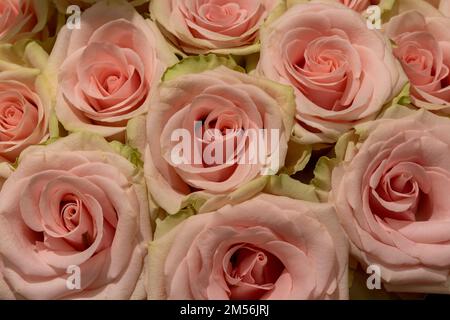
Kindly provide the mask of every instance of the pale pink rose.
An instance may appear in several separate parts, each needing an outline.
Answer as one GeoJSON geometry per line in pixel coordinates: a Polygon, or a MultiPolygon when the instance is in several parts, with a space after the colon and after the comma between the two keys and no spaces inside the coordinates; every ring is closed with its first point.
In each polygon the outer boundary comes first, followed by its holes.
{"type": "Polygon", "coordinates": [[[150,110],[147,119],[147,147],[145,155],[145,171],[149,189],[157,203],[169,213],[176,213],[183,205],[190,194],[197,193],[201,196],[226,194],[233,191],[261,175],[274,174],[283,166],[292,125],[294,104],[291,89],[264,79],[248,75],[222,67],[196,74],[187,74],[173,80],[163,82],[159,90],[157,99],[150,110]],[[215,153],[216,147],[224,151],[215,153]]]}
{"type": "Polygon", "coordinates": [[[401,89],[406,81],[400,65],[392,54],[389,42],[378,30],[370,30],[361,15],[338,3],[311,3],[292,6],[287,12],[263,31],[261,37],[261,57],[256,71],[270,79],[294,86],[297,98],[297,123],[293,133],[301,143],[329,143],[334,141],[343,133],[356,124],[376,117],[385,103],[389,102],[401,89]]]}
{"type": "Polygon", "coordinates": [[[48,0],[42,0],[38,1],[34,0],[2,0],[0,3],[0,42],[12,42],[21,38],[29,38],[44,28],[47,22],[48,0]]]}
{"type": "Polygon", "coordinates": [[[17,169],[4,184],[0,194],[0,297],[11,296],[29,299],[113,299],[146,298],[144,282],[144,262],[147,252],[147,243],[151,238],[148,201],[143,176],[128,160],[117,154],[103,138],[85,133],[76,133],[46,146],[30,147],[21,158],[17,169]],[[1,285],[1,278],[6,282],[8,290],[1,285]],[[80,288],[75,279],[78,273],[80,288]]]}
{"type": "Polygon", "coordinates": [[[382,278],[388,290],[409,292],[450,293],[450,203],[448,193],[450,186],[450,119],[437,116],[422,109],[411,116],[395,120],[383,119],[371,124],[369,131],[363,134],[369,136],[358,148],[356,155],[333,171],[331,200],[335,205],[340,220],[351,242],[353,255],[365,266],[371,265],[380,266],[382,278]]]}
{"type": "Polygon", "coordinates": [[[380,2],[380,0],[338,0],[339,2],[348,7],[358,12],[364,12],[369,6],[374,5],[378,5],[380,2]]]}
{"type": "Polygon", "coordinates": [[[152,0],[150,6],[151,14],[162,27],[164,32],[174,44],[185,52],[198,54],[211,52],[218,53],[247,54],[257,52],[259,48],[257,44],[259,37],[259,30],[274,9],[285,4],[280,0],[152,0]]]}
{"type": "Polygon", "coordinates": [[[157,86],[163,73],[167,67],[177,61],[166,45],[154,24],[149,20],[144,20],[128,2],[117,0],[99,2],[88,9],[81,15],[80,29],[70,29],[66,26],[60,31],[50,58],[50,70],[55,76],[55,84],[58,88],[56,103],[57,116],[66,129],[70,131],[88,130],[104,136],[123,140],[127,121],[133,117],[147,112],[154,90],[157,86]]]}
{"type": "Polygon", "coordinates": [[[41,143],[48,138],[48,127],[51,105],[51,90],[48,86],[48,80],[43,73],[48,57],[47,53],[38,45],[32,42],[26,46],[23,54],[16,54],[20,49],[8,44],[0,45],[0,50],[4,55],[0,62],[0,164],[4,160],[10,162],[14,162],[21,152],[28,146],[41,143]]]}
{"type": "Polygon", "coordinates": [[[229,299],[236,300],[275,299],[279,300],[292,299],[348,299],[347,271],[348,267],[348,243],[341,229],[333,209],[330,205],[305,202],[283,197],[264,194],[235,206],[228,205],[214,212],[192,216],[173,229],[150,244],[150,265],[148,282],[151,299],[182,299],[205,300],[229,299]]]}
{"type": "Polygon", "coordinates": [[[445,17],[438,15],[424,16],[421,11],[411,10],[394,17],[389,22],[386,27],[386,34],[395,41],[396,45],[394,52],[397,58],[401,61],[403,68],[411,83],[411,96],[413,103],[417,106],[450,114],[450,34],[447,32],[450,28],[450,18],[445,17]]]}
{"type": "Polygon", "coordinates": [[[37,144],[42,141],[47,133],[48,127],[48,112],[43,105],[39,96],[24,84],[13,80],[0,80],[0,154],[12,163],[23,149],[32,144],[37,144]]]}

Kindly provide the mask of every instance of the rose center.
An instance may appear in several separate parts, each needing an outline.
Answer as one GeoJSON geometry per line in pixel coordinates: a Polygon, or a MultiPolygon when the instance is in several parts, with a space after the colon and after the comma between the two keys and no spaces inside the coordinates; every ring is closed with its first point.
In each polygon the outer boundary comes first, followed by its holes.
{"type": "Polygon", "coordinates": [[[23,110],[16,104],[14,104],[10,103],[3,107],[0,107],[1,112],[0,113],[0,126],[4,127],[6,129],[13,127],[16,127],[20,122],[23,116],[23,110]]]}
{"type": "Polygon", "coordinates": [[[75,229],[78,225],[80,221],[80,211],[82,204],[81,200],[79,200],[76,196],[72,195],[68,195],[63,198],[63,200],[60,205],[60,212],[63,224],[67,231],[71,231],[75,229]]]}
{"type": "Polygon", "coordinates": [[[241,17],[247,15],[247,10],[243,9],[236,3],[227,3],[222,5],[213,3],[208,3],[201,6],[199,11],[202,16],[207,20],[215,24],[219,24],[223,26],[230,25],[236,21],[241,17]]]}
{"type": "Polygon", "coordinates": [[[284,266],[280,260],[270,253],[262,249],[246,245],[238,245],[230,250],[234,252],[231,257],[227,267],[226,274],[227,281],[230,287],[230,299],[241,299],[245,297],[257,300],[274,288],[276,282],[284,270],[284,266]]]}
{"type": "Polygon", "coordinates": [[[426,200],[426,193],[428,192],[427,181],[427,174],[421,166],[412,162],[402,162],[389,169],[385,169],[379,183],[375,189],[371,191],[371,206],[380,218],[387,218],[399,220],[414,221],[425,218],[417,215],[420,205],[426,200]]]}

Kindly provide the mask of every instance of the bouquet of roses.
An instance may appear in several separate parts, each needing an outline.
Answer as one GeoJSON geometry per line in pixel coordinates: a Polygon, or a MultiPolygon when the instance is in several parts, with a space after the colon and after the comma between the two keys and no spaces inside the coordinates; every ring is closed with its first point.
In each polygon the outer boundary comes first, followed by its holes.
{"type": "Polygon", "coordinates": [[[322,299],[401,298],[450,293],[450,97],[450,1],[444,0],[65,0],[1,0],[0,5],[0,299],[322,299]]]}

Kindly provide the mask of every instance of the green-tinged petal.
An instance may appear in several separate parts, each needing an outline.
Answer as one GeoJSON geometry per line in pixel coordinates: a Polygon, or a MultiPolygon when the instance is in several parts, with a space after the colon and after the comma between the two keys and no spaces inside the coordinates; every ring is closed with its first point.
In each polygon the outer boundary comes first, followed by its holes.
{"type": "Polygon", "coordinates": [[[298,4],[301,4],[306,3],[311,1],[309,0],[287,0],[287,8],[292,8],[290,7],[294,6],[298,4]]]}
{"type": "Polygon", "coordinates": [[[265,21],[262,27],[263,28],[269,25],[279,18],[279,17],[283,15],[283,14],[287,9],[289,0],[283,0],[278,3],[278,4],[270,13],[268,17],[265,21]]]}
{"type": "Polygon", "coordinates": [[[8,72],[7,76],[2,77],[14,77],[13,71],[18,73],[18,78],[24,78],[23,72],[29,72],[33,78],[35,75],[40,73],[46,68],[48,60],[48,55],[45,50],[34,41],[26,40],[19,41],[13,45],[11,44],[0,44],[0,73],[8,72]]]}
{"type": "Polygon", "coordinates": [[[270,178],[269,176],[262,176],[246,184],[234,191],[228,194],[209,197],[204,203],[201,203],[201,206],[196,210],[200,213],[208,212],[213,211],[228,204],[237,204],[245,201],[253,197],[259,193],[263,191],[270,178]]]}
{"type": "Polygon", "coordinates": [[[56,114],[54,110],[52,110],[49,121],[49,127],[50,139],[56,139],[60,137],[60,128],[58,120],[56,114]]]}
{"type": "Polygon", "coordinates": [[[141,115],[130,120],[127,124],[126,138],[127,144],[138,150],[142,154],[144,154],[147,139],[146,138],[146,115],[141,115]]]}
{"type": "Polygon", "coordinates": [[[415,10],[419,12],[425,16],[431,17],[432,16],[442,16],[439,10],[430,3],[426,1],[422,0],[395,0],[392,4],[389,2],[393,0],[383,0],[380,4],[384,9],[384,13],[382,17],[383,22],[387,22],[393,17],[403,13],[411,10],[415,10]],[[392,6],[389,8],[390,4],[392,6]]]}
{"type": "Polygon", "coordinates": [[[396,2],[396,0],[381,0],[379,4],[377,5],[380,7],[382,14],[386,13],[393,9],[394,6],[396,2]]]}
{"type": "Polygon", "coordinates": [[[188,207],[192,208],[195,212],[199,212],[203,206],[207,201],[208,196],[205,197],[201,192],[199,193],[195,193],[191,194],[185,198],[186,199],[182,201],[181,207],[184,208],[188,208],[188,207]]]}
{"type": "Polygon", "coordinates": [[[297,143],[291,140],[288,144],[288,150],[285,162],[285,167],[281,169],[280,173],[284,173],[288,175],[292,175],[304,169],[308,163],[311,157],[312,149],[312,145],[306,145],[297,143]]]}
{"type": "Polygon", "coordinates": [[[180,223],[196,213],[194,209],[189,207],[179,211],[177,214],[168,216],[163,219],[156,219],[156,229],[154,235],[154,239],[156,240],[162,237],[169,232],[180,223]]]}
{"type": "Polygon", "coordinates": [[[5,161],[3,161],[0,157],[0,191],[2,187],[7,178],[8,178],[13,171],[13,169],[14,169],[12,165],[5,161]]]}
{"type": "Polygon", "coordinates": [[[83,150],[88,151],[95,150],[109,152],[116,152],[112,146],[103,138],[97,134],[86,132],[78,132],[80,133],[75,133],[68,136],[63,139],[57,139],[52,143],[44,145],[37,145],[31,146],[24,150],[20,156],[19,161],[29,153],[39,152],[43,148],[47,148],[44,150],[53,150],[62,152],[64,151],[79,150],[83,150]]]}
{"type": "MultiPolygon", "coordinates": [[[[161,289],[165,287],[165,281],[164,277],[160,276],[153,276],[150,278],[151,275],[154,275],[153,271],[160,270],[164,270],[164,265],[173,243],[176,237],[176,232],[170,232],[163,237],[159,236],[155,236],[155,240],[149,243],[148,250],[148,265],[147,286],[148,298],[152,300],[156,299],[161,300],[166,299],[166,295],[163,289],[161,289]]],[[[156,233],[158,233],[158,229],[157,227],[156,233]]]]}
{"type": "Polygon", "coordinates": [[[305,184],[286,175],[283,174],[279,176],[270,176],[264,190],[265,193],[281,196],[285,196],[291,198],[299,200],[303,200],[313,202],[319,202],[319,199],[313,186],[305,184]]]}
{"type": "Polygon", "coordinates": [[[211,70],[216,68],[220,66],[224,66],[229,68],[233,70],[245,73],[245,70],[236,63],[234,59],[230,56],[226,57],[217,56],[213,54],[209,54],[207,55],[191,56],[183,59],[178,63],[171,67],[167,69],[162,78],[164,82],[165,81],[173,80],[174,79],[185,74],[200,73],[207,70],[211,70]]]}
{"type": "Polygon", "coordinates": [[[118,141],[113,141],[109,143],[115,151],[127,159],[137,167],[139,168],[143,168],[143,163],[142,159],[141,154],[138,150],[128,145],[122,143],[118,141]]]}
{"type": "Polygon", "coordinates": [[[47,65],[49,57],[47,53],[44,49],[35,42],[31,42],[26,45],[24,52],[24,60],[30,64],[28,65],[30,65],[42,71],[47,67],[47,65]]]}
{"type": "Polygon", "coordinates": [[[315,187],[321,201],[326,202],[328,198],[328,193],[331,189],[331,182],[332,172],[336,165],[339,163],[336,158],[331,158],[324,156],[317,161],[316,166],[314,170],[314,177],[311,181],[311,185],[315,187]]]}
{"type": "Polygon", "coordinates": [[[413,114],[419,110],[412,106],[397,105],[387,109],[378,119],[397,119],[409,116],[413,114]]]}
{"type": "Polygon", "coordinates": [[[311,181],[311,184],[315,189],[320,201],[327,202],[328,198],[328,194],[331,189],[331,181],[333,169],[341,162],[353,157],[356,151],[356,146],[360,137],[353,129],[340,137],[335,146],[331,155],[320,157],[316,164],[314,171],[314,177],[311,181]]]}
{"type": "Polygon", "coordinates": [[[399,105],[405,106],[409,106],[411,104],[410,91],[410,83],[407,83],[402,89],[399,94],[395,97],[388,103],[384,105],[383,109],[378,117],[382,117],[383,113],[390,109],[399,105]]]}
{"type": "Polygon", "coordinates": [[[250,55],[256,53],[260,51],[260,43],[259,41],[255,43],[247,46],[235,48],[217,49],[215,49],[209,50],[210,53],[220,55],[232,55],[243,56],[250,55]]]}
{"type": "Polygon", "coordinates": [[[353,157],[356,151],[356,147],[360,139],[360,135],[355,131],[351,130],[340,137],[335,146],[334,150],[336,157],[337,161],[340,162],[345,161],[353,157]]]}

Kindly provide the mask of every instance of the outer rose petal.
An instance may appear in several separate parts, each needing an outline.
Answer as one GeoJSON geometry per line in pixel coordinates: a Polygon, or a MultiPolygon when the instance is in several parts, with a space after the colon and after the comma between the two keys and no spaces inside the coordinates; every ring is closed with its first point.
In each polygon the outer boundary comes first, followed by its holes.
{"type": "Polygon", "coordinates": [[[261,299],[348,299],[347,278],[347,242],[330,207],[326,205],[316,205],[287,198],[263,194],[245,202],[234,206],[227,205],[215,212],[192,216],[170,231],[163,234],[150,245],[150,271],[148,279],[151,299],[217,299],[219,294],[222,299],[229,299],[226,291],[234,286],[227,283],[225,272],[220,268],[227,257],[220,254],[237,243],[265,249],[280,260],[285,268],[280,277],[275,281],[273,289],[267,292],[261,299]],[[247,229],[253,232],[247,234],[247,229]]]}

